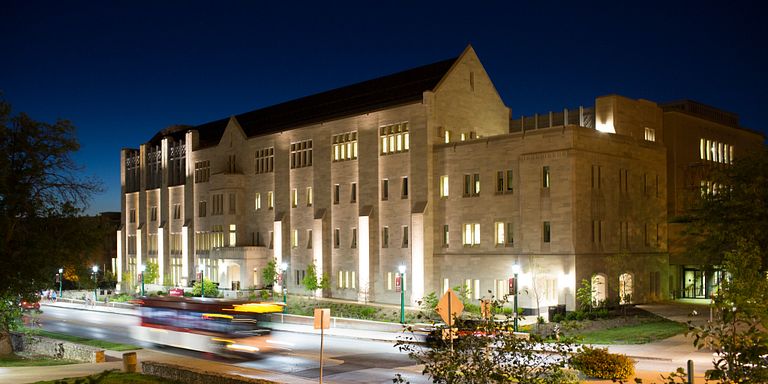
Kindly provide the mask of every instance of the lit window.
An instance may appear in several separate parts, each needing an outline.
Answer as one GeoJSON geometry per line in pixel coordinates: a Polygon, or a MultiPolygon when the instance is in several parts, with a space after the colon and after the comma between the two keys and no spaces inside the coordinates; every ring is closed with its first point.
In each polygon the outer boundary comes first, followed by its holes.
{"type": "Polygon", "coordinates": [[[311,187],[307,187],[306,191],[307,205],[308,206],[312,206],[313,204],[313,194],[312,189],[311,187]]]}
{"type": "Polygon", "coordinates": [[[465,245],[471,246],[480,244],[480,224],[475,223],[473,224],[464,224],[463,243],[465,245]]]}
{"type": "Polygon", "coordinates": [[[655,129],[647,127],[645,127],[645,140],[648,141],[655,142],[655,129]]]}
{"type": "Polygon", "coordinates": [[[440,197],[448,197],[449,195],[449,177],[446,175],[442,176],[440,176],[440,197]]]}
{"type": "Polygon", "coordinates": [[[407,121],[402,123],[394,124],[386,126],[380,128],[381,148],[381,154],[398,153],[408,151],[410,146],[409,129],[407,121]]]}
{"type": "Polygon", "coordinates": [[[445,130],[444,137],[444,142],[446,143],[450,143],[451,137],[451,131],[447,130],[445,130]]]}
{"type": "Polygon", "coordinates": [[[332,137],[333,155],[333,161],[339,161],[352,160],[357,158],[357,132],[348,132],[341,134],[335,135],[332,137]]]}
{"type": "Polygon", "coordinates": [[[293,248],[297,248],[298,246],[298,230],[294,229],[291,234],[291,247],[293,248]]]}
{"type": "Polygon", "coordinates": [[[260,193],[256,193],[255,196],[255,208],[256,210],[260,210],[261,208],[261,197],[260,193]]]}
{"type": "Polygon", "coordinates": [[[236,226],[235,224],[231,224],[230,226],[229,224],[229,246],[232,247],[236,246],[237,239],[236,238],[236,226]]]}
{"type": "Polygon", "coordinates": [[[291,192],[291,206],[294,208],[296,208],[298,204],[298,194],[297,189],[292,189],[291,192]]]}
{"type": "Polygon", "coordinates": [[[550,186],[550,170],[549,166],[544,166],[542,172],[542,187],[545,188],[549,188],[550,186]]]}
{"type": "Polygon", "coordinates": [[[444,225],[443,228],[443,247],[448,247],[449,245],[449,225],[444,225]]]}
{"type": "Polygon", "coordinates": [[[274,207],[274,195],[272,191],[269,191],[267,194],[267,203],[268,209],[273,209],[274,207]]]}
{"type": "Polygon", "coordinates": [[[505,241],[506,237],[505,236],[505,224],[502,222],[496,222],[494,223],[495,227],[495,244],[498,245],[503,245],[505,241]]]}

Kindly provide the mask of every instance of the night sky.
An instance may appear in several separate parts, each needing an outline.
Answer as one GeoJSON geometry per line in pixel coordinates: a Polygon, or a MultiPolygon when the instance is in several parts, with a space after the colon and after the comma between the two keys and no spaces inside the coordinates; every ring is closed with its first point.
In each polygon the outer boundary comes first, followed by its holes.
{"type": "Polygon", "coordinates": [[[82,149],[75,156],[87,175],[99,177],[107,191],[95,197],[88,212],[119,211],[120,174],[119,153],[122,147],[138,148],[159,130],[173,124],[194,125],[460,55],[467,44],[472,44],[514,117],[581,105],[592,106],[596,96],[614,93],[661,102],[689,98],[739,114],[743,126],[767,132],[762,114],[768,104],[768,27],[758,2],[697,2],[671,1],[628,6],[623,2],[464,1],[460,2],[395,1],[307,2],[284,1],[268,7],[257,1],[195,2],[191,1],[1,1],[0,6],[0,93],[18,111],[24,111],[39,120],[69,119],[76,125],[82,149]]]}

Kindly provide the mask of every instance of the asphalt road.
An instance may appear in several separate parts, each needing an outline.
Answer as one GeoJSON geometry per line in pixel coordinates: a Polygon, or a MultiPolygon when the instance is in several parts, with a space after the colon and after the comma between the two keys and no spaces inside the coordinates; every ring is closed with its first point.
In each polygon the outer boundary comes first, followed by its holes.
{"type": "MultiPolygon", "coordinates": [[[[47,306],[40,318],[43,329],[78,336],[136,345],[178,355],[205,359],[222,364],[240,367],[274,371],[310,380],[319,378],[320,335],[273,331],[270,338],[288,348],[288,350],[272,351],[252,360],[234,360],[188,350],[150,345],[130,339],[130,328],[138,325],[138,318],[133,316],[47,306]]],[[[326,335],[324,341],[324,365],[323,372],[324,382],[333,383],[390,383],[397,372],[412,383],[430,383],[428,379],[422,376],[418,367],[413,364],[406,354],[400,352],[389,342],[384,342],[336,337],[326,335]]]]}

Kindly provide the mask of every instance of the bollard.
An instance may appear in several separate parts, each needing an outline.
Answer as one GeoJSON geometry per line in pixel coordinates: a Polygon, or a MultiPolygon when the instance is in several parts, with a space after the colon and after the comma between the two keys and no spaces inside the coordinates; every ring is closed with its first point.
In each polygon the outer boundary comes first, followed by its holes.
{"type": "Polygon", "coordinates": [[[123,354],[123,372],[133,373],[137,372],[137,356],[136,352],[128,352],[123,354]]]}
{"type": "Polygon", "coordinates": [[[687,363],[687,367],[688,373],[687,371],[688,376],[688,380],[687,384],[694,384],[694,364],[692,360],[688,360],[687,363]]]}

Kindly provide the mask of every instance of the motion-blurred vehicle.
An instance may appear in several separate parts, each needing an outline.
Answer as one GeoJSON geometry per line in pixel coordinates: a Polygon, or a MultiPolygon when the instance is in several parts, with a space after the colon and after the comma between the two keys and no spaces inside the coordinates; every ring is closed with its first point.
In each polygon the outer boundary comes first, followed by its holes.
{"type": "Polygon", "coordinates": [[[39,299],[21,299],[19,304],[22,310],[22,311],[26,312],[30,311],[41,312],[39,299]]]}
{"type": "Polygon", "coordinates": [[[284,303],[256,302],[244,300],[230,300],[207,298],[196,298],[161,296],[158,297],[143,297],[133,302],[140,305],[140,325],[132,330],[132,338],[151,343],[229,356],[249,356],[262,352],[278,349],[288,349],[283,345],[269,338],[270,330],[258,325],[259,315],[283,312],[284,303]]]}

